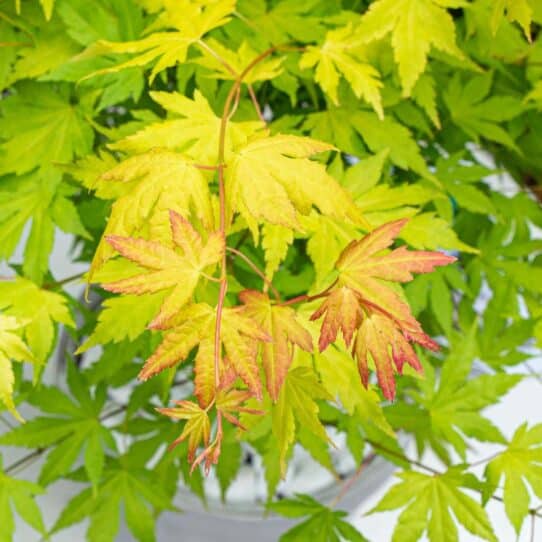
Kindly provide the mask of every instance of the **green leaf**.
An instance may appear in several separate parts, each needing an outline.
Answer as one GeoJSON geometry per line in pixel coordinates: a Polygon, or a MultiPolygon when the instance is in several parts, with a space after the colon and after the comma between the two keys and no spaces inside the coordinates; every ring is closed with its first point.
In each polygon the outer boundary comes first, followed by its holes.
{"type": "Polygon", "coordinates": [[[301,425],[326,442],[329,440],[324,428],[318,418],[318,408],[315,399],[333,399],[330,395],[318,381],[313,371],[307,367],[297,367],[289,371],[280,392],[278,400],[271,410],[273,434],[277,440],[282,476],[284,476],[286,469],[286,456],[295,438],[295,431],[296,425],[301,425]]]}
{"type": "Polygon", "coordinates": [[[506,450],[502,452],[487,465],[484,473],[488,486],[485,492],[486,499],[493,494],[499,484],[502,477],[504,477],[504,504],[506,513],[516,532],[519,536],[525,517],[529,514],[530,499],[528,485],[538,498],[542,498],[542,423],[529,428],[526,422],[518,428],[510,441],[506,450]]]}
{"type": "Polygon", "coordinates": [[[456,525],[450,513],[454,514],[455,520],[471,533],[485,540],[498,542],[485,511],[477,502],[460,488],[469,486],[466,476],[456,469],[451,469],[445,473],[440,475],[428,475],[417,472],[404,472],[397,475],[402,481],[390,488],[371,513],[380,512],[406,507],[399,517],[392,538],[393,542],[416,541],[420,539],[425,530],[431,542],[459,542],[456,525]]]}
{"type": "Polygon", "coordinates": [[[25,480],[19,480],[10,477],[5,474],[2,469],[1,455],[0,458],[0,517],[3,519],[0,523],[0,539],[8,541],[14,540],[15,528],[15,523],[10,501],[21,518],[41,535],[45,535],[46,531],[43,521],[41,511],[34,499],[35,496],[44,493],[43,489],[38,485],[25,480]]]}
{"type": "Polygon", "coordinates": [[[0,152],[4,155],[0,168],[0,175],[11,172],[19,174],[25,173],[35,168],[58,162],[68,162],[77,156],[83,156],[90,151],[94,138],[94,132],[84,117],[91,112],[84,103],[73,104],[70,99],[70,89],[66,86],[57,87],[45,83],[27,82],[18,86],[19,91],[0,103],[0,137],[4,140],[0,146],[0,152]]]}
{"type": "Polygon", "coordinates": [[[23,321],[27,321],[24,332],[27,343],[39,362],[45,361],[53,345],[55,332],[54,321],[71,327],[75,325],[66,305],[66,299],[59,294],[39,288],[27,279],[17,278],[13,281],[6,281],[0,282],[0,309],[4,310],[6,314],[11,315],[23,321]]]}
{"type": "Polygon", "coordinates": [[[280,542],[299,542],[307,540],[314,540],[320,542],[368,542],[350,523],[344,520],[345,512],[332,510],[321,504],[308,495],[296,495],[296,498],[270,503],[269,509],[275,512],[290,518],[309,516],[306,520],[292,528],[281,536],[280,542]]]}

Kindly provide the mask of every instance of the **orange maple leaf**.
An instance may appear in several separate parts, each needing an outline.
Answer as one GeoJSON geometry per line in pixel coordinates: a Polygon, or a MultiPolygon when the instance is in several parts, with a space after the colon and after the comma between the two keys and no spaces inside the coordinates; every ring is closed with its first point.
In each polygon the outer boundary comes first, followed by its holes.
{"type": "Polygon", "coordinates": [[[438,252],[410,251],[403,247],[385,253],[409,219],[403,219],[383,225],[361,239],[349,244],[339,258],[336,265],[339,275],[336,286],[331,289],[324,302],[310,318],[314,320],[324,316],[319,341],[320,352],[336,339],[340,330],[348,347],[355,335],[354,352],[364,386],[368,384],[368,364],[371,357],[375,365],[379,383],[386,398],[393,399],[395,395],[394,366],[400,374],[405,362],[421,372],[421,366],[410,342],[415,342],[427,348],[438,349],[438,344],[425,334],[421,326],[411,313],[410,308],[384,281],[407,282],[413,279],[413,273],[424,273],[433,271],[435,267],[452,263],[456,258],[438,252]]]}
{"type": "MultiPolygon", "coordinates": [[[[172,367],[185,360],[192,349],[198,346],[198,351],[195,358],[195,393],[202,407],[206,406],[215,398],[214,350],[216,311],[213,307],[204,303],[185,306],[172,322],[176,325],[166,333],[162,342],[153,354],[146,362],[138,377],[145,380],[167,368],[172,367]]],[[[256,361],[258,341],[269,341],[270,337],[262,330],[258,324],[243,314],[239,309],[225,308],[222,313],[222,325],[221,342],[227,356],[228,364],[247,386],[254,396],[261,398],[262,389],[258,365],[256,361]]],[[[222,371],[227,368],[219,367],[222,371]]]]}
{"type": "Polygon", "coordinates": [[[124,257],[148,269],[147,272],[137,274],[131,277],[103,285],[106,290],[118,293],[141,294],[170,289],[170,293],[166,297],[158,314],[149,325],[150,328],[164,329],[171,319],[191,298],[204,269],[219,262],[225,249],[223,235],[218,232],[211,233],[205,243],[200,235],[189,222],[174,211],[170,211],[170,219],[173,247],[156,242],[138,238],[115,236],[107,236],[106,240],[124,257]]]}
{"type": "Polygon", "coordinates": [[[261,342],[262,359],[265,372],[268,392],[275,402],[278,398],[279,392],[292,361],[294,344],[309,352],[313,351],[313,347],[311,335],[296,319],[296,312],[289,307],[272,304],[267,294],[252,290],[245,290],[238,295],[244,305],[244,313],[259,324],[264,332],[271,337],[270,342],[261,342]]]}

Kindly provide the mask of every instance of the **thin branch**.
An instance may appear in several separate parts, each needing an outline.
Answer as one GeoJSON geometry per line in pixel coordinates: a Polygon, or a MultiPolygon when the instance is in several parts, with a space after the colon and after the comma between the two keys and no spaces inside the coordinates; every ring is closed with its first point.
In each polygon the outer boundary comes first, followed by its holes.
{"type": "Polygon", "coordinates": [[[469,464],[470,468],[478,466],[486,463],[494,459],[500,455],[500,451],[489,456],[469,464]]]}
{"type": "Polygon", "coordinates": [[[329,505],[330,508],[335,508],[338,504],[346,495],[350,490],[352,486],[360,476],[367,465],[373,461],[377,454],[372,453],[365,457],[359,466],[356,470],[353,475],[343,482],[341,489],[337,496],[333,499],[329,505]]]}
{"type": "MultiPolygon", "coordinates": [[[[440,471],[422,463],[419,461],[409,458],[406,454],[394,451],[370,439],[365,440],[374,448],[393,456],[430,473],[436,476],[442,476],[444,473],[440,471]]],[[[535,517],[542,518],[542,514],[540,508],[530,508],[528,512],[531,516],[535,517]]],[[[493,500],[503,503],[504,499],[496,494],[489,497],[493,500]]],[[[470,489],[481,492],[482,490],[474,488],[468,488],[470,489]]]]}
{"type": "Polygon", "coordinates": [[[531,542],[535,542],[535,532],[536,522],[536,518],[535,514],[531,514],[531,539],[530,537],[531,542]]]}
{"type": "MultiPolygon", "coordinates": [[[[226,235],[226,200],[224,174],[225,150],[225,145],[227,124],[236,106],[232,106],[235,97],[239,95],[242,82],[248,73],[260,62],[277,50],[277,47],[272,47],[259,55],[248,64],[238,76],[234,82],[226,98],[221,119],[218,143],[218,165],[219,205],[219,230],[223,237],[225,243],[226,235]]],[[[221,339],[221,323],[224,304],[228,286],[227,275],[227,253],[225,249],[221,264],[221,280],[216,312],[216,318],[214,336],[214,357],[215,387],[218,388],[220,381],[221,339]]]]}
{"type": "Polygon", "coordinates": [[[229,252],[237,256],[247,263],[252,270],[258,275],[271,290],[274,296],[279,303],[280,301],[280,294],[276,288],[274,287],[272,283],[250,258],[237,249],[228,246],[226,249],[229,252]]]}
{"type": "Polygon", "coordinates": [[[263,115],[262,110],[259,103],[252,85],[247,85],[249,94],[257,114],[259,118],[262,123],[266,124],[266,121],[263,115]]]}

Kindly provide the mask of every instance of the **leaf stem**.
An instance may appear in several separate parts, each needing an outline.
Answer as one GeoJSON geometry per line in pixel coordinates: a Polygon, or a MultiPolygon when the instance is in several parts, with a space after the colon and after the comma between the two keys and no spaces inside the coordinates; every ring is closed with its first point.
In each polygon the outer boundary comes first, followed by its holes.
{"type": "Polygon", "coordinates": [[[280,301],[280,294],[269,279],[265,275],[252,261],[251,259],[240,251],[235,248],[227,246],[226,249],[229,252],[237,256],[247,263],[252,270],[257,274],[271,290],[274,296],[279,303],[280,301]]]}
{"type": "MultiPolygon", "coordinates": [[[[242,82],[244,78],[256,65],[277,50],[277,47],[271,47],[259,55],[250,62],[237,77],[232,86],[226,98],[221,119],[218,144],[218,162],[217,166],[219,191],[219,230],[223,237],[225,243],[226,235],[226,197],[224,176],[225,158],[225,145],[227,124],[232,114],[232,104],[235,97],[239,94],[242,82]]],[[[216,317],[214,339],[214,355],[215,389],[218,389],[220,381],[221,339],[221,323],[224,304],[228,286],[227,275],[227,251],[224,250],[221,266],[221,280],[216,312],[216,317]]]]}
{"type": "Polygon", "coordinates": [[[281,306],[286,306],[294,304],[313,301],[321,298],[326,296],[333,287],[338,283],[336,279],[330,286],[321,292],[317,294],[311,296],[306,294],[300,295],[281,303],[281,306]]]}

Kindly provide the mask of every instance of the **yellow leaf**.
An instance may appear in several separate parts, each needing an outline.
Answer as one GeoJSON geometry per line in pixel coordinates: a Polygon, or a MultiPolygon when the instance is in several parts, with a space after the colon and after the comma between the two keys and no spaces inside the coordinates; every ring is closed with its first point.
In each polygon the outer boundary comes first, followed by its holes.
{"type": "MultiPolygon", "coordinates": [[[[196,89],[193,100],[178,93],[156,92],[150,92],[151,97],[170,114],[166,120],[154,123],[116,143],[109,145],[112,149],[134,154],[147,152],[150,148],[159,147],[166,149],[181,151],[187,156],[196,160],[201,165],[216,165],[218,157],[218,141],[220,129],[221,119],[217,117],[202,94],[196,89]]],[[[233,149],[245,145],[249,136],[263,128],[262,122],[229,122],[226,131],[226,143],[225,154],[227,158],[233,149]]]]}
{"type": "Polygon", "coordinates": [[[491,19],[491,28],[493,35],[495,35],[500,26],[503,17],[506,11],[507,19],[511,22],[517,22],[523,30],[527,39],[531,42],[531,34],[530,27],[532,20],[533,11],[527,0],[494,0],[493,9],[491,19]]]}
{"type": "Polygon", "coordinates": [[[369,64],[366,58],[363,44],[355,41],[350,23],[345,27],[329,31],[322,46],[309,46],[301,58],[300,63],[300,68],[310,68],[316,65],[315,79],[329,96],[336,106],[339,102],[337,93],[340,77],[339,72],[348,81],[357,97],[361,97],[370,103],[380,118],[384,116],[381,102],[380,89],[382,85],[378,70],[369,64]]]}
{"type": "Polygon", "coordinates": [[[23,326],[16,318],[2,315],[0,315],[0,399],[13,416],[20,422],[25,422],[16,409],[13,401],[13,397],[14,376],[10,360],[21,362],[24,361],[36,362],[35,358],[26,345],[15,332],[23,326]]]}
{"type": "Polygon", "coordinates": [[[226,171],[226,183],[227,205],[229,213],[238,212],[248,221],[265,221],[286,227],[300,229],[296,213],[308,214],[314,204],[322,214],[341,218],[349,218],[358,222],[363,220],[359,212],[350,197],[331,175],[327,173],[325,166],[308,158],[312,155],[334,149],[331,145],[304,137],[289,135],[275,135],[251,140],[247,145],[237,150],[226,171]]]}
{"type": "Polygon", "coordinates": [[[167,243],[171,241],[169,211],[173,210],[184,216],[190,216],[191,210],[206,228],[213,228],[214,221],[208,185],[201,171],[195,167],[185,156],[168,150],[156,149],[144,154],[127,159],[101,176],[99,182],[123,183],[128,191],[114,202],[104,234],[94,255],[88,280],[92,280],[94,274],[113,254],[113,248],[105,242],[105,235],[127,236],[135,236],[147,232],[151,238],[167,243]]]}
{"type": "Polygon", "coordinates": [[[161,30],[175,28],[177,31],[169,31],[155,32],[139,40],[124,42],[116,42],[100,40],[92,44],[77,58],[81,59],[114,54],[131,54],[135,56],[129,60],[108,68],[99,70],[84,78],[110,73],[114,73],[127,68],[155,63],[150,76],[151,83],[159,72],[178,63],[184,63],[190,46],[198,41],[207,32],[228,22],[229,16],[235,9],[235,0],[222,0],[218,1],[200,0],[163,0],[164,10],[147,30],[161,30]]]}
{"type": "Polygon", "coordinates": [[[294,238],[294,234],[293,230],[283,226],[265,223],[262,228],[263,237],[262,240],[262,246],[264,250],[264,255],[266,263],[265,272],[266,276],[270,279],[277,270],[280,264],[286,256],[289,247],[292,243],[294,238]]]}
{"type": "Polygon", "coordinates": [[[391,40],[395,59],[399,66],[399,73],[403,88],[403,95],[409,96],[419,76],[425,69],[429,52],[432,47],[462,60],[463,54],[456,44],[455,33],[455,25],[452,17],[443,6],[457,2],[437,0],[376,0],[363,16],[357,30],[358,39],[364,44],[382,38],[388,34],[392,33],[391,40]]]}

